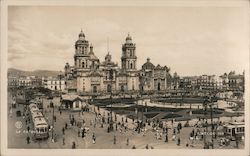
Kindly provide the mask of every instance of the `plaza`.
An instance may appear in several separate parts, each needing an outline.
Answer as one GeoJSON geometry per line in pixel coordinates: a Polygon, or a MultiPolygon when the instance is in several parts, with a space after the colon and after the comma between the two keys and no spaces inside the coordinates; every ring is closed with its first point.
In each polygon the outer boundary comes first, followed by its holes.
{"type": "MultiPolygon", "coordinates": [[[[17,117],[15,113],[17,111],[23,112],[25,105],[17,104],[16,108],[11,108],[12,100],[12,93],[9,91],[8,102],[11,110],[8,117],[8,148],[19,148],[36,149],[40,148],[49,149],[71,149],[74,141],[76,149],[133,149],[131,148],[141,149],[204,149],[205,138],[202,138],[202,133],[205,129],[205,127],[198,127],[195,125],[198,121],[198,117],[193,117],[193,119],[189,121],[189,126],[184,126],[187,121],[178,121],[166,120],[162,129],[157,122],[153,120],[146,120],[146,115],[145,118],[129,118],[124,114],[114,111],[115,105],[112,107],[113,121],[113,130],[108,132],[108,127],[110,126],[109,119],[110,108],[106,107],[100,107],[93,105],[89,105],[89,111],[79,111],[59,110],[60,102],[60,98],[56,97],[49,99],[44,97],[41,99],[43,103],[43,108],[42,112],[50,125],[54,124],[54,141],[52,141],[52,128],[49,132],[50,138],[43,140],[38,140],[32,139],[32,131],[28,132],[27,127],[31,127],[32,123],[26,122],[27,118],[26,116],[17,117]],[[145,126],[139,130],[137,130],[137,121],[144,121],[145,126]],[[52,116],[53,108],[49,107],[52,101],[54,104],[54,115],[57,119],[52,122],[52,116]],[[190,139],[190,134],[193,132],[198,133],[196,139],[190,139]],[[85,136],[82,139],[82,133],[79,132],[83,126],[86,130],[85,136]],[[70,116],[73,116],[76,124],[70,125],[70,116]],[[177,130],[178,123],[181,123],[182,127],[178,134],[177,130]],[[22,124],[21,128],[16,126],[17,121],[20,121],[22,124]],[[27,143],[27,139],[28,135],[31,138],[30,143],[27,143]],[[100,117],[105,119],[103,123],[100,119],[100,117]],[[95,136],[95,140],[93,143],[93,134],[95,136]],[[163,128],[167,127],[167,133],[163,128]],[[169,139],[166,140],[166,133],[169,139]],[[67,128],[65,128],[65,123],[67,123],[67,128]],[[63,134],[63,128],[65,129],[63,134]]],[[[221,145],[220,141],[224,134],[222,132],[218,132],[218,137],[213,139],[213,148],[218,149],[244,148],[244,140],[239,141],[237,146],[235,141],[231,141],[229,145],[221,145]]],[[[219,120],[223,122],[238,121],[236,122],[244,121],[244,117],[240,116],[228,117],[222,115],[219,120]]],[[[158,106],[155,108],[165,108],[157,104],[151,103],[150,101],[144,100],[144,102],[147,101],[148,110],[150,113],[150,106],[158,106]]],[[[211,126],[208,126],[208,132],[206,136],[206,141],[210,143],[212,139],[209,130],[209,128],[211,133],[211,126]]],[[[137,112],[140,117],[142,112],[137,112]]],[[[141,101],[137,101],[137,103],[144,103],[141,101]]],[[[207,119],[208,123],[210,122],[210,118],[207,119]]],[[[181,109],[185,108],[185,105],[181,108],[181,109]]],[[[217,121],[215,117],[214,122],[217,121]]]]}

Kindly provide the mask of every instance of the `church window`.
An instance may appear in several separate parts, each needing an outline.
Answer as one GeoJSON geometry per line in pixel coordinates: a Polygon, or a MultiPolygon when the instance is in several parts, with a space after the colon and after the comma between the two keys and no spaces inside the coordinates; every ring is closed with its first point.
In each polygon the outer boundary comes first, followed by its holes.
{"type": "Polygon", "coordinates": [[[109,83],[107,86],[107,92],[111,92],[112,88],[112,87],[109,83]]]}
{"type": "Polygon", "coordinates": [[[86,63],[82,62],[82,68],[84,68],[85,64],[86,63]]]}
{"type": "Polygon", "coordinates": [[[133,64],[131,62],[130,64],[130,69],[134,68],[133,67],[133,64]]]}
{"type": "Polygon", "coordinates": [[[80,51],[81,54],[82,52],[82,47],[79,47],[80,51]]]}

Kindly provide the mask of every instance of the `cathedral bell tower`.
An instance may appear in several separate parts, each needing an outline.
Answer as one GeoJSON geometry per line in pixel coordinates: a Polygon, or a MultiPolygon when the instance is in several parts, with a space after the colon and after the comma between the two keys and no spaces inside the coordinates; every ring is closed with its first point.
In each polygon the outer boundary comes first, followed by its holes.
{"type": "Polygon", "coordinates": [[[88,61],[87,63],[88,59],[89,55],[88,56],[89,50],[88,51],[89,47],[89,42],[85,39],[85,35],[81,29],[80,35],[79,33],[78,38],[78,39],[75,43],[75,53],[74,57],[75,67],[76,68],[88,69],[89,68],[88,65],[88,61]]]}
{"type": "Polygon", "coordinates": [[[136,53],[135,49],[136,51],[136,46],[132,41],[132,39],[130,35],[128,33],[128,37],[127,35],[125,44],[122,45],[122,52],[121,63],[122,69],[123,69],[127,71],[135,71],[136,69],[136,64],[137,58],[136,53]]]}

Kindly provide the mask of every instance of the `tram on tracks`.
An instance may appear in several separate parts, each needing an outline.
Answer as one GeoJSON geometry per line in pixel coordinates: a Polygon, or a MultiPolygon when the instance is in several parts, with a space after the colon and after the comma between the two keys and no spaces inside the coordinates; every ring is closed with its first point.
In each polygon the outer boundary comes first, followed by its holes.
{"type": "Polygon", "coordinates": [[[32,126],[34,134],[34,138],[38,140],[41,139],[47,139],[49,136],[48,124],[45,118],[42,113],[39,109],[37,105],[38,104],[32,103],[30,103],[29,106],[30,115],[32,120],[31,120],[32,122],[32,126]]]}
{"type": "Polygon", "coordinates": [[[231,122],[225,125],[224,126],[224,131],[225,135],[229,137],[231,140],[235,140],[236,137],[242,138],[242,135],[244,138],[245,132],[245,123],[243,122],[231,122]]]}

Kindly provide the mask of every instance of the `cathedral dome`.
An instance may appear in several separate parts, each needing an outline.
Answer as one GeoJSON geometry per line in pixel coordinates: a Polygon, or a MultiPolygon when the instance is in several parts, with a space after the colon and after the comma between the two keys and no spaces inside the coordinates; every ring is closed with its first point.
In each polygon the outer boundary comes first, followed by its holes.
{"type": "Polygon", "coordinates": [[[127,37],[126,36],[126,41],[131,40],[132,40],[132,38],[129,33],[127,37]]]}
{"type": "Polygon", "coordinates": [[[105,61],[110,62],[111,62],[112,57],[111,56],[109,53],[105,56],[105,61]]]}
{"type": "Polygon", "coordinates": [[[151,70],[155,68],[155,66],[151,63],[149,58],[147,58],[147,62],[142,65],[142,69],[151,69],[151,70]]]}
{"type": "Polygon", "coordinates": [[[79,38],[82,37],[83,37],[84,39],[85,35],[81,29],[80,35],[79,33],[79,38]]]}

